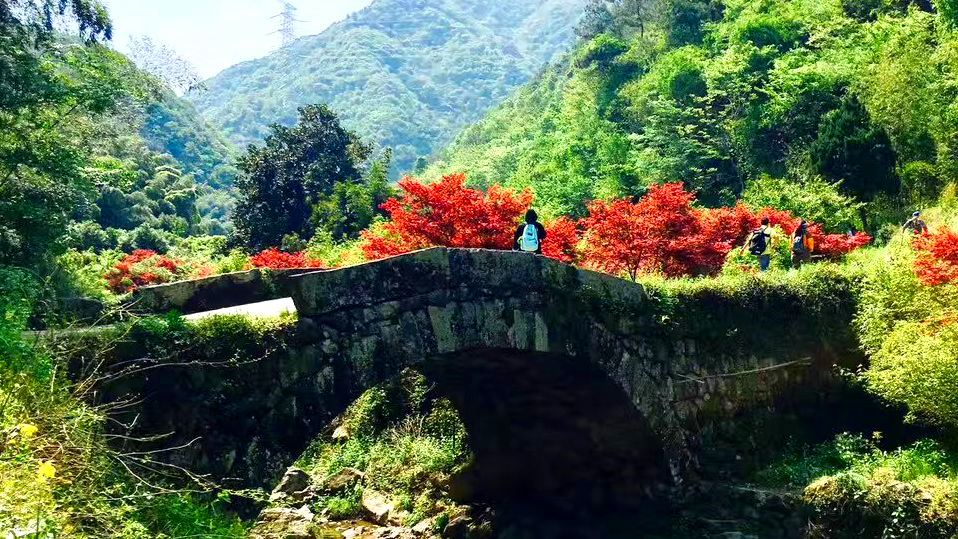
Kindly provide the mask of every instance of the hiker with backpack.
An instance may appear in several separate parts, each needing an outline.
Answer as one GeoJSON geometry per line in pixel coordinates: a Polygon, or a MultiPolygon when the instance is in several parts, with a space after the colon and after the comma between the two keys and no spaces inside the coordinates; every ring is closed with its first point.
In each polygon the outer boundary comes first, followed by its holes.
{"type": "Polygon", "coordinates": [[[920,211],[915,211],[910,219],[909,218],[903,226],[902,231],[903,232],[910,230],[916,235],[923,234],[928,234],[928,229],[927,224],[920,218],[921,214],[920,211]]]}
{"type": "Polygon", "coordinates": [[[814,249],[814,239],[809,232],[807,222],[803,219],[792,235],[791,246],[791,259],[793,268],[798,269],[804,263],[808,262],[814,249]]]}
{"type": "Polygon", "coordinates": [[[514,250],[542,254],[542,245],[547,235],[546,231],[543,225],[538,222],[538,214],[530,208],[525,215],[525,224],[520,225],[515,233],[514,240],[514,250]]]}
{"type": "Polygon", "coordinates": [[[752,232],[748,242],[743,248],[743,253],[746,249],[752,255],[758,257],[761,272],[766,272],[770,268],[771,254],[776,238],[777,233],[770,225],[770,220],[764,217],[761,222],[761,227],[752,232]]]}

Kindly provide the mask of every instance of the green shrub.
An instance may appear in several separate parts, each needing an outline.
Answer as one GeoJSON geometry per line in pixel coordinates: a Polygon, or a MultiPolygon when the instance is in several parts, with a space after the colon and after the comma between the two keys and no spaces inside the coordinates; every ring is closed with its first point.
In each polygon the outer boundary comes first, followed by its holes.
{"type": "Polygon", "coordinates": [[[944,186],[937,168],[931,163],[919,161],[907,163],[900,169],[899,174],[901,180],[903,193],[907,201],[911,203],[916,209],[928,204],[933,204],[939,197],[944,186]]]}
{"type": "Polygon", "coordinates": [[[803,488],[803,500],[812,510],[807,536],[816,539],[847,539],[865,537],[898,538],[951,538],[958,532],[958,480],[953,456],[934,440],[922,440],[909,447],[888,451],[879,450],[880,434],[876,432],[870,440],[858,435],[842,434],[829,443],[789,450],[782,460],[759,474],[758,483],[773,488],[803,488]]]}
{"type": "Polygon", "coordinates": [[[223,257],[213,261],[214,266],[217,274],[243,271],[247,269],[250,264],[250,257],[240,249],[232,249],[223,257]]]}
{"type": "Polygon", "coordinates": [[[362,501],[362,488],[357,488],[347,496],[336,496],[327,498],[321,505],[327,512],[329,518],[335,520],[344,520],[361,517],[363,513],[362,501]]]}
{"type": "MultiPolygon", "coordinates": [[[[411,514],[409,521],[413,524],[438,512],[443,507],[452,503],[445,494],[437,491],[435,486],[470,461],[464,426],[448,400],[435,397],[429,393],[429,384],[423,375],[407,370],[399,377],[366,392],[352,404],[344,415],[342,422],[350,436],[345,442],[334,441],[326,437],[318,438],[296,463],[315,477],[321,478],[336,474],[346,467],[356,468],[366,473],[362,485],[389,495],[411,514]]],[[[360,494],[354,492],[345,497],[327,498],[317,504],[317,511],[327,511],[331,518],[352,518],[354,505],[360,502],[360,494]]]]}
{"type": "MultiPolygon", "coordinates": [[[[177,480],[167,473],[162,477],[153,476],[150,455],[122,454],[112,450],[103,434],[108,408],[88,406],[72,394],[75,388],[64,376],[52,376],[53,356],[44,343],[12,343],[6,338],[20,335],[16,316],[0,316],[0,337],[4,361],[0,365],[0,431],[5,441],[0,455],[0,508],[0,536],[12,535],[16,529],[36,531],[37,516],[43,523],[39,536],[88,538],[147,539],[167,537],[246,537],[245,525],[223,511],[210,495],[186,493],[178,489],[188,480],[184,475],[177,480]],[[22,358],[22,362],[12,361],[14,351],[22,358]],[[7,332],[6,327],[13,327],[17,333],[7,332]]],[[[7,286],[0,302],[9,302],[16,288],[7,286]]],[[[209,485],[193,484],[190,490],[197,491],[209,485]]]]}
{"type": "Polygon", "coordinates": [[[743,202],[752,209],[773,208],[787,211],[808,221],[822,224],[828,232],[846,232],[851,227],[861,228],[859,214],[862,204],[841,192],[839,183],[830,183],[819,177],[813,177],[804,181],[776,178],[766,175],[749,183],[743,195],[743,202]]]}
{"type": "Polygon", "coordinates": [[[899,322],[883,341],[881,346],[871,357],[871,365],[863,375],[869,389],[892,402],[907,405],[910,418],[950,427],[958,427],[958,402],[953,398],[958,392],[958,329],[950,320],[943,326],[936,320],[899,322]]]}
{"type": "Polygon", "coordinates": [[[812,537],[835,539],[866,537],[899,538],[913,537],[930,538],[952,538],[958,531],[958,484],[952,458],[935,441],[923,440],[908,448],[885,452],[871,446],[847,455],[844,470],[816,479],[804,489],[804,500],[815,510],[811,524],[812,537]]]}
{"type": "Polygon", "coordinates": [[[910,419],[920,419],[926,422],[953,427],[958,425],[958,405],[952,397],[958,389],[958,327],[954,324],[958,311],[958,285],[931,287],[920,284],[912,269],[913,254],[905,235],[897,234],[884,249],[864,252],[851,259],[862,268],[859,307],[855,322],[860,342],[870,358],[870,367],[862,373],[862,379],[869,390],[894,403],[907,406],[910,419]]]}
{"type": "Polygon", "coordinates": [[[116,301],[117,296],[110,291],[104,275],[122,259],[123,253],[118,250],[112,250],[102,251],[98,253],[91,250],[84,251],[70,250],[56,259],[58,274],[63,280],[62,286],[58,286],[64,295],[93,298],[111,302],[116,301]]]}
{"type": "Polygon", "coordinates": [[[307,257],[312,260],[319,260],[329,267],[339,267],[360,264],[366,260],[360,245],[362,240],[336,241],[330,233],[325,231],[319,231],[310,241],[306,249],[307,257]]]}

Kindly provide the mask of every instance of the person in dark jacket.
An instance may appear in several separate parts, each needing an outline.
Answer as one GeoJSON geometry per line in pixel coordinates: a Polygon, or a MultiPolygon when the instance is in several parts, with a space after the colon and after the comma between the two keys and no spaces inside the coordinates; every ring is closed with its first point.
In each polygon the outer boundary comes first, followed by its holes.
{"type": "Polygon", "coordinates": [[[928,234],[928,227],[924,220],[922,220],[920,211],[915,211],[910,219],[906,221],[902,229],[903,232],[911,230],[914,235],[928,234]]]}
{"type": "Polygon", "coordinates": [[[538,215],[533,209],[527,211],[525,218],[525,224],[520,225],[517,229],[514,236],[514,250],[542,254],[542,245],[547,236],[547,232],[542,224],[538,222],[538,215]]]}
{"type": "Polygon", "coordinates": [[[809,262],[815,246],[815,241],[808,228],[808,224],[805,220],[801,220],[800,224],[797,228],[792,236],[791,253],[792,266],[796,269],[800,268],[802,264],[809,262]]]}

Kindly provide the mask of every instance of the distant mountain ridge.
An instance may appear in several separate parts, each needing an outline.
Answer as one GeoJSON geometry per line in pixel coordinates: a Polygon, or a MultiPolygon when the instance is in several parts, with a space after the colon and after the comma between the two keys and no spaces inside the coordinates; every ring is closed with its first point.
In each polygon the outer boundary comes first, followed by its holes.
{"type": "Polygon", "coordinates": [[[305,37],[266,57],[234,66],[205,82],[205,89],[187,95],[201,113],[239,146],[263,139],[271,123],[293,124],[297,107],[311,103],[327,103],[366,141],[394,148],[395,170],[410,170],[419,156],[429,155],[451,141],[462,128],[481,118],[574,42],[574,30],[587,0],[375,0],[371,5],[317,35],[305,37]]]}

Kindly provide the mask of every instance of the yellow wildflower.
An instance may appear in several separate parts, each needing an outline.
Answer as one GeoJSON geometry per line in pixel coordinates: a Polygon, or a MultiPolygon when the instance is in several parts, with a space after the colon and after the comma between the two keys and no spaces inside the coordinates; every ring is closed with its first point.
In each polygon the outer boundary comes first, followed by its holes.
{"type": "Polygon", "coordinates": [[[37,474],[38,478],[42,480],[46,480],[53,479],[56,474],[56,468],[51,462],[47,461],[42,461],[39,465],[37,470],[37,474]]]}
{"type": "Polygon", "coordinates": [[[36,435],[38,431],[38,427],[32,424],[19,424],[17,429],[21,437],[25,439],[31,439],[36,435]]]}

